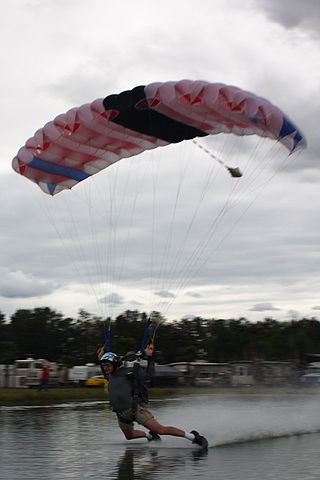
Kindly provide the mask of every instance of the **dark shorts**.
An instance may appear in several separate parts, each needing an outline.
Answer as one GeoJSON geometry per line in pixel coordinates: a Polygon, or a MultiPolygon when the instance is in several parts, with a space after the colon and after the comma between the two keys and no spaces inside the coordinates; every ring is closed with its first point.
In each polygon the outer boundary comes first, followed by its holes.
{"type": "Polygon", "coordinates": [[[135,417],[133,420],[133,414],[132,409],[129,409],[117,414],[118,422],[119,426],[123,432],[132,430],[134,421],[135,421],[143,426],[146,422],[154,417],[150,411],[146,409],[143,405],[138,405],[135,417]]]}

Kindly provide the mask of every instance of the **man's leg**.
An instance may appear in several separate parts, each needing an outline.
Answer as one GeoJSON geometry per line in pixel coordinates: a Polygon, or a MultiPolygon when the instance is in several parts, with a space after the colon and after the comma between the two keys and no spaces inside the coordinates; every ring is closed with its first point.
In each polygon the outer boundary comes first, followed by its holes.
{"type": "Polygon", "coordinates": [[[119,426],[123,433],[126,439],[129,440],[133,439],[138,438],[146,437],[146,433],[143,431],[134,429],[134,425],[133,422],[129,421],[123,421],[126,419],[121,418],[118,414],[118,422],[119,426]]]}
{"type": "Polygon", "coordinates": [[[133,426],[129,427],[128,425],[124,428],[122,428],[120,427],[125,436],[126,439],[129,440],[133,439],[138,438],[146,437],[146,432],[139,430],[134,429],[133,426]]]}
{"type": "Polygon", "coordinates": [[[182,430],[172,426],[164,426],[159,423],[155,418],[152,418],[143,423],[143,426],[151,431],[160,435],[169,435],[173,436],[184,437],[186,436],[186,432],[182,430]]]}
{"type": "Polygon", "coordinates": [[[158,421],[153,418],[143,423],[143,425],[150,430],[150,431],[159,435],[168,435],[180,437],[184,437],[192,442],[197,444],[203,448],[208,448],[208,443],[206,439],[196,431],[194,430],[188,433],[178,428],[171,426],[165,426],[161,425],[158,421]]]}
{"type": "Polygon", "coordinates": [[[182,430],[172,426],[164,426],[159,423],[153,416],[153,414],[142,405],[139,405],[137,410],[136,419],[138,423],[142,425],[150,431],[149,435],[152,433],[160,435],[168,435],[188,438],[191,442],[194,438],[194,436],[185,432],[182,430]]]}

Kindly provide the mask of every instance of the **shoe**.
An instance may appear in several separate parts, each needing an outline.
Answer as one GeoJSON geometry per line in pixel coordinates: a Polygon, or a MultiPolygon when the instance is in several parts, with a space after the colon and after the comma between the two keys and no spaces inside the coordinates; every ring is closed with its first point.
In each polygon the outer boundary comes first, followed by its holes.
{"type": "Polygon", "coordinates": [[[205,437],[201,435],[196,431],[192,430],[194,431],[189,432],[194,435],[195,439],[191,442],[198,445],[205,449],[209,448],[208,447],[208,442],[205,437]]]}
{"type": "Polygon", "coordinates": [[[161,441],[161,437],[156,433],[152,431],[149,431],[149,433],[152,437],[153,438],[148,438],[148,441],[161,441]]]}

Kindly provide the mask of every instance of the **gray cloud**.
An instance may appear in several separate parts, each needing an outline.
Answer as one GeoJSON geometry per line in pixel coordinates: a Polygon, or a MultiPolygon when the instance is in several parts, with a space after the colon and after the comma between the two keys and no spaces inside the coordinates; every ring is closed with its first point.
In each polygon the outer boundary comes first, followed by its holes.
{"type": "Polygon", "coordinates": [[[300,312],[296,310],[289,310],[288,313],[289,318],[293,320],[297,320],[299,318],[300,314],[300,312]]]}
{"type": "Polygon", "coordinates": [[[320,32],[320,5],[318,0],[310,0],[303,2],[299,0],[283,0],[279,2],[276,0],[258,0],[258,5],[262,7],[270,18],[274,21],[279,23],[287,28],[293,28],[298,27],[305,31],[309,32],[313,36],[319,38],[320,32]]]}
{"type": "Polygon", "coordinates": [[[192,314],[187,314],[182,317],[184,320],[195,320],[193,319],[197,318],[197,316],[192,314]]]}
{"type": "Polygon", "coordinates": [[[114,292],[100,299],[100,302],[103,303],[107,304],[111,306],[121,305],[124,304],[124,300],[125,300],[122,296],[117,293],[114,292]]]}
{"type": "Polygon", "coordinates": [[[155,295],[161,298],[174,298],[175,296],[175,294],[171,292],[164,290],[160,290],[162,291],[158,291],[154,292],[155,295]]]}
{"type": "Polygon", "coordinates": [[[0,273],[0,296],[7,298],[21,298],[40,297],[49,294],[59,287],[48,281],[37,279],[32,273],[28,273],[21,271],[10,271],[4,268],[1,268],[0,273]]]}
{"type": "Polygon", "coordinates": [[[203,295],[197,292],[195,292],[189,291],[185,293],[185,295],[193,298],[202,298],[203,296],[203,295]]]}
{"type": "Polygon", "coordinates": [[[266,311],[279,311],[282,309],[273,306],[273,304],[268,302],[264,302],[266,303],[260,303],[256,304],[248,310],[251,311],[261,312],[266,311]]]}

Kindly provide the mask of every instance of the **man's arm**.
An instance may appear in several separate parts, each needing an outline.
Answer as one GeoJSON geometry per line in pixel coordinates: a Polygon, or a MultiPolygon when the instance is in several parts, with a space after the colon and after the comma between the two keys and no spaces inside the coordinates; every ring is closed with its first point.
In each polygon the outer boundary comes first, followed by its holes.
{"type": "Polygon", "coordinates": [[[155,369],[154,356],[153,357],[154,351],[154,346],[151,342],[146,348],[144,353],[147,357],[147,367],[145,371],[146,373],[146,379],[149,379],[153,377],[155,373],[155,369]]]}

